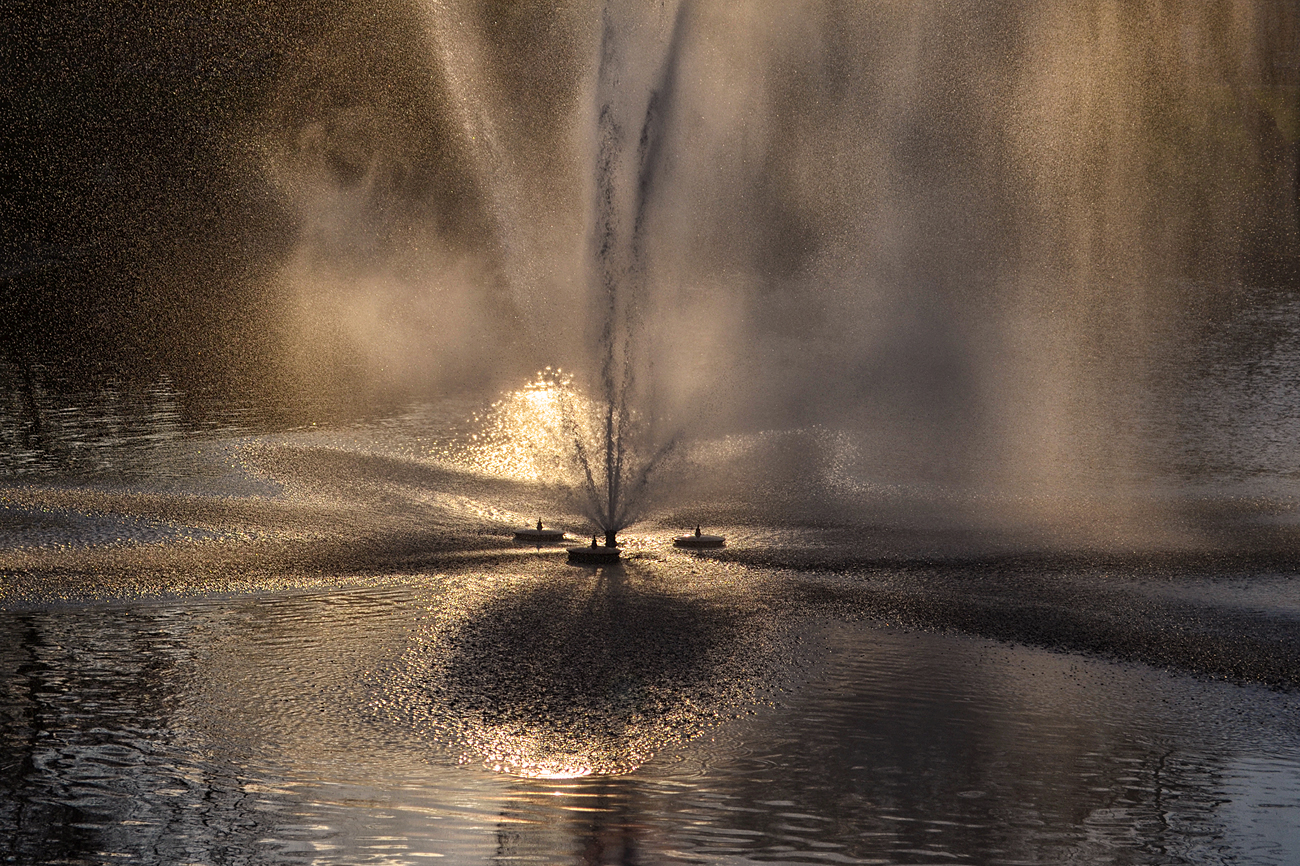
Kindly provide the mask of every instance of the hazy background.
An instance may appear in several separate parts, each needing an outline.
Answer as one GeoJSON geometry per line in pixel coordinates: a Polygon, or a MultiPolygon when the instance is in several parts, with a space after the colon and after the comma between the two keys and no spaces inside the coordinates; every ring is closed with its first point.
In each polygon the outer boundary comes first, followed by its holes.
{"type": "MultiPolygon", "coordinates": [[[[815,425],[852,430],[866,452],[904,477],[1068,484],[1084,474],[1156,462],[1144,443],[1176,439],[1198,410],[1186,399],[1201,346],[1252,305],[1297,289],[1300,132],[1300,14],[1287,2],[1006,2],[971,5],[813,0],[772,5],[701,0],[682,9],[678,50],[664,63],[679,5],[515,2],[320,3],[6,3],[2,56],[3,363],[16,382],[59,376],[173,381],[180,389],[283,402],[306,394],[356,400],[496,393],[549,364],[591,376],[597,308],[591,275],[601,23],[613,32],[616,107],[625,141],[619,188],[629,184],[639,125],[652,89],[668,87],[654,187],[647,199],[647,275],[638,289],[636,335],[654,411],[696,435],[815,425]]],[[[1236,351],[1257,353],[1250,329],[1233,328],[1236,351]]]]}

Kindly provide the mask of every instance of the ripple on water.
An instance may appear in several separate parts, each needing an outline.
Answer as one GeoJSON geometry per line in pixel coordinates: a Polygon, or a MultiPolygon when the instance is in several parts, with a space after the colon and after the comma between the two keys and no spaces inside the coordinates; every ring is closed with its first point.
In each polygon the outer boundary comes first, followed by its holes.
{"type": "Polygon", "coordinates": [[[0,502],[0,546],[10,549],[63,549],[106,545],[157,544],[179,541],[206,541],[223,537],[223,533],[125,514],[105,513],[50,507],[28,507],[0,502]]]}
{"type": "Polygon", "coordinates": [[[1290,863],[1300,803],[1294,696],[967,638],[886,630],[813,618],[792,626],[762,581],[722,565],[699,569],[689,589],[664,583],[654,562],[627,567],[620,591],[588,573],[547,562],[508,576],[427,577],[425,584],[5,614],[0,635],[0,735],[0,856],[23,862],[133,862],[382,863],[441,856],[456,862],[951,862],[1290,863]],[[528,709],[544,695],[552,702],[524,732],[555,743],[505,742],[534,769],[573,755],[617,773],[641,745],[663,748],[634,772],[563,779],[513,776],[455,762],[478,746],[481,719],[495,707],[528,709]],[[650,717],[654,740],[627,736],[617,674],[644,660],[652,674],[641,681],[690,700],[693,716],[650,717]],[[794,631],[805,632],[819,659],[810,677],[752,715],[715,722],[738,708],[728,700],[760,691],[754,681],[792,681],[794,631]],[[687,622],[729,629],[735,640],[684,644],[707,660],[675,665],[671,647],[687,622]],[[664,603],[673,611],[619,637],[611,633],[601,606],[631,615],[664,603]],[[531,617],[553,620],[531,638],[514,634],[531,617]],[[592,736],[590,748],[572,746],[579,734],[592,736]]]}
{"type": "Polygon", "coordinates": [[[1300,811],[1300,750],[1295,747],[1295,698],[1256,688],[1230,686],[1144,668],[959,637],[881,630],[856,624],[822,623],[826,655],[820,675],[776,708],[726,727],[744,749],[710,736],[668,751],[639,774],[649,785],[642,808],[675,816],[665,847],[715,856],[807,862],[828,858],[841,862],[974,862],[1289,863],[1300,811]]]}
{"type": "Polygon", "coordinates": [[[668,744],[688,740],[725,719],[748,710],[777,679],[778,656],[789,652],[782,620],[767,603],[727,569],[715,569],[711,577],[697,574],[688,587],[674,582],[655,563],[633,563],[592,571],[551,563],[525,574],[467,575],[446,579],[431,615],[388,680],[376,707],[460,752],[462,759],[520,775],[551,778],[631,772],[668,744]]]}

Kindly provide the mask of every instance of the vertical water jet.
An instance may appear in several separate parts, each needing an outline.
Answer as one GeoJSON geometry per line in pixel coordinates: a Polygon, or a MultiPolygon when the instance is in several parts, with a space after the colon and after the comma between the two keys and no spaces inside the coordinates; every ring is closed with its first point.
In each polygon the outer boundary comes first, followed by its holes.
{"type": "Polygon", "coordinates": [[[648,217],[662,167],[665,132],[670,123],[680,54],[686,26],[688,5],[677,8],[669,38],[645,101],[629,182],[620,183],[625,175],[625,127],[618,121],[620,103],[643,97],[640,92],[629,92],[621,78],[625,61],[610,9],[604,8],[596,93],[598,101],[592,274],[601,315],[598,349],[601,422],[598,443],[593,450],[576,431],[573,439],[585,486],[587,515],[605,536],[606,548],[617,548],[617,532],[636,520],[652,475],[674,449],[675,437],[656,444],[642,415],[634,410],[633,401],[647,396],[638,389],[637,366],[650,364],[636,341],[641,327],[639,297],[646,287],[648,217]]]}

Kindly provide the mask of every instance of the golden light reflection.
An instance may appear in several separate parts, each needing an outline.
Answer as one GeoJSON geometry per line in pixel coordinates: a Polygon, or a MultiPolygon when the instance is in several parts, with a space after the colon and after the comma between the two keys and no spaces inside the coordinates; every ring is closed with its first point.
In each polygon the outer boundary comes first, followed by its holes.
{"type": "Polygon", "coordinates": [[[570,484],[580,480],[572,463],[574,431],[586,428],[583,420],[591,411],[591,403],[574,388],[571,377],[560,369],[547,367],[532,381],[496,401],[484,412],[475,414],[471,420],[473,431],[458,442],[435,449],[432,456],[488,476],[535,483],[546,482],[570,484]]]}
{"type": "Polygon", "coordinates": [[[734,583],[739,572],[726,566],[692,571],[692,581],[684,584],[672,570],[629,564],[624,570],[592,579],[591,573],[544,568],[509,574],[468,572],[441,580],[436,600],[373,707],[451,749],[461,764],[531,779],[557,780],[629,774],[666,748],[690,741],[722,722],[749,712],[784,667],[781,628],[790,621],[774,619],[762,593],[734,583]]]}
{"type": "Polygon", "coordinates": [[[682,712],[669,712],[658,724],[630,723],[609,707],[591,707],[578,711],[575,717],[559,718],[542,715],[510,725],[472,724],[459,731],[459,747],[462,751],[461,763],[476,763],[492,771],[526,778],[556,780],[581,778],[593,775],[622,775],[635,771],[656,752],[669,744],[689,739],[702,731],[705,725],[682,712]]]}
{"type": "MultiPolygon", "coordinates": [[[[479,757],[481,764],[492,771],[533,779],[556,780],[583,778],[597,773],[597,769],[579,756],[549,756],[540,760],[530,760],[529,756],[545,754],[542,742],[528,742],[537,738],[522,737],[503,744],[506,748],[502,752],[479,757]]],[[[625,764],[617,768],[615,772],[630,772],[640,765],[639,761],[635,764],[625,764]]]]}

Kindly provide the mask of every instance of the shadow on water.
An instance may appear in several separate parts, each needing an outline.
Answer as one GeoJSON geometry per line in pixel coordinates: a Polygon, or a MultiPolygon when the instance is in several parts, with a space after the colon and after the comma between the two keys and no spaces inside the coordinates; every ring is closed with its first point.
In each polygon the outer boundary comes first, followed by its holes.
{"type": "Polygon", "coordinates": [[[1225,795],[1241,797],[1241,780],[1215,739],[1224,735],[1214,723],[1191,732],[1183,714],[1197,684],[1152,675],[1140,669],[1080,665],[1076,659],[956,638],[835,626],[820,633],[835,664],[786,703],[668,753],[629,777],[513,781],[498,814],[493,863],[562,858],[579,863],[704,862],[708,857],[791,862],[828,858],[847,863],[930,862],[968,858],[976,862],[1055,862],[1070,851],[1082,862],[1219,862],[1233,833],[1223,809],[1225,795]]]}
{"type": "Polygon", "coordinates": [[[419,638],[395,684],[399,702],[419,726],[493,768],[531,776],[561,777],[629,772],[666,744],[687,740],[754,699],[772,628],[763,622],[767,608],[700,592],[685,593],[651,570],[630,562],[613,568],[579,569],[563,566],[535,577],[505,578],[450,592],[428,632],[419,638]]]}

